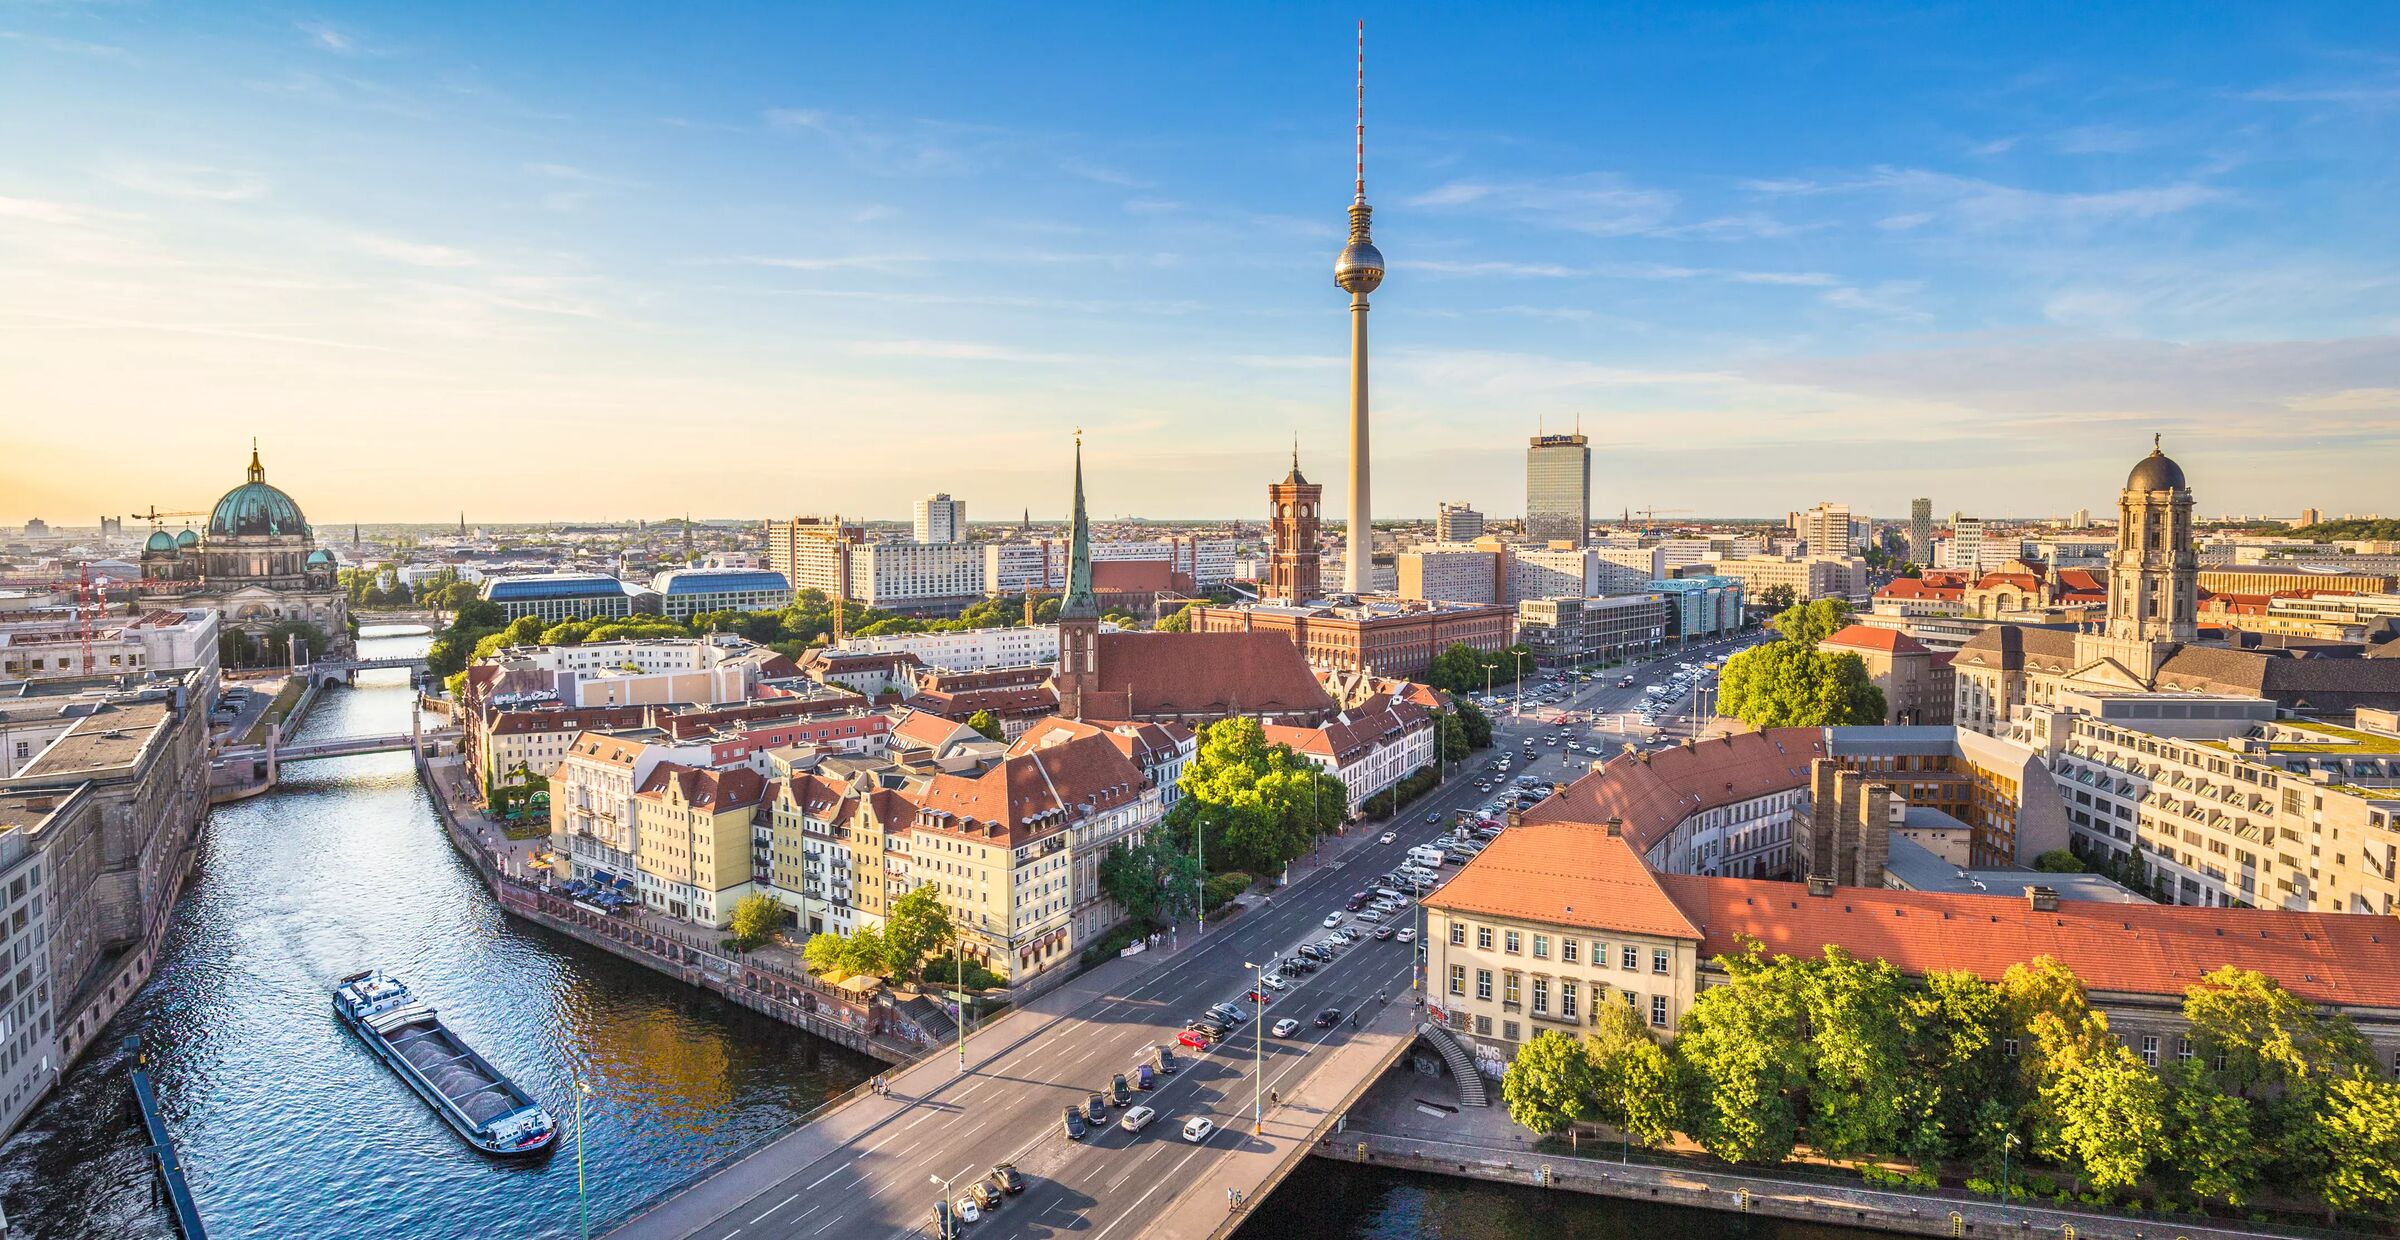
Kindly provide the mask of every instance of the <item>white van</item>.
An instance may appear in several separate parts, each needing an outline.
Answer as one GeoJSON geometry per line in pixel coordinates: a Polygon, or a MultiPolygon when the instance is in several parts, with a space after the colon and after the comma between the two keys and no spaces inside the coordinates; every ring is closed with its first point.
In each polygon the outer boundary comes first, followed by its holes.
{"type": "Polygon", "coordinates": [[[1407,855],[1409,860],[1430,870],[1436,869],[1444,863],[1445,857],[1440,849],[1428,846],[1419,846],[1411,849],[1407,855]]]}

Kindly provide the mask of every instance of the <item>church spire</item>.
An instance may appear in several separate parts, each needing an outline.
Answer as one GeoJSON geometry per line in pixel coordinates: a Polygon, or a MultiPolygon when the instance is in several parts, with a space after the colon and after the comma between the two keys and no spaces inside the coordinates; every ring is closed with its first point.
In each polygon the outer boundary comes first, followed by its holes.
{"type": "Polygon", "coordinates": [[[1075,444],[1074,489],[1067,588],[1061,607],[1061,617],[1096,617],[1099,612],[1093,595],[1089,523],[1086,510],[1081,461],[1081,433],[1078,429],[1075,444]]]}
{"type": "Polygon", "coordinates": [[[260,483],[264,481],[264,472],[259,453],[258,442],[255,436],[253,442],[253,456],[248,468],[247,478],[250,483],[260,483]]]}

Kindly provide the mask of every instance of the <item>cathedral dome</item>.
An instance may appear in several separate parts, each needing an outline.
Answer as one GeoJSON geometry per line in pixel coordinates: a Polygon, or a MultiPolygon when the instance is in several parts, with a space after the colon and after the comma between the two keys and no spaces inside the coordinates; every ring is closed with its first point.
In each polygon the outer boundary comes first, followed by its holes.
{"type": "Polygon", "coordinates": [[[2125,490],[2142,492],[2185,489],[2187,485],[2184,473],[2173,459],[2165,456],[2154,438],[2154,450],[2135,465],[2128,477],[2125,490]]]}
{"type": "Polygon", "coordinates": [[[210,537],[272,536],[308,536],[311,532],[297,504],[281,490],[265,482],[263,468],[254,449],[247,482],[225,494],[214,507],[208,527],[210,537]]]}
{"type": "Polygon", "coordinates": [[[149,536],[144,547],[144,554],[171,553],[177,550],[177,539],[163,530],[155,530],[149,536]]]}
{"type": "Polygon", "coordinates": [[[187,528],[178,533],[174,539],[175,546],[179,549],[190,549],[196,547],[200,541],[197,531],[187,528]]]}
{"type": "Polygon", "coordinates": [[[328,549],[320,548],[311,552],[305,562],[311,566],[332,566],[336,563],[333,555],[328,549]]]}

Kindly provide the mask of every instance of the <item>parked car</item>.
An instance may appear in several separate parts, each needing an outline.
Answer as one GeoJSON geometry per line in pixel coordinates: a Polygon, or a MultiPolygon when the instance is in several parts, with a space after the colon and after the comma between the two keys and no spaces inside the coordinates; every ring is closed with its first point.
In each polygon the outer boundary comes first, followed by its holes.
{"type": "Polygon", "coordinates": [[[1266,988],[1273,991],[1280,991],[1288,988],[1288,983],[1282,978],[1274,974],[1270,973],[1263,976],[1262,981],[1266,988]]]}
{"type": "Polygon", "coordinates": [[[1271,1033],[1277,1037],[1289,1037],[1300,1028],[1300,1022],[1293,1018],[1284,1018],[1277,1021],[1272,1028],[1271,1033]]]}
{"type": "Polygon", "coordinates": [[[1066,1136],[1071,1140],[1080,1140],[1086,1135],[1087,1127],[1084,1117],[1079,1107],[1069,1106],[1064,1109],[1063,1123],[1066,1136]]]}
{"type": "Polygon", "coordinates": [[[956,1234],[952,1210],[948,1201],[937,1198],[934,1204],[933,1211],[936,1228],[935,1235],[942,1240],[946,1240],[956,1234]]]}
{"type": "Polygon", "coordinates": [[[1327,914],[1322,923],[1325,927],[1334,927],[1340,925],[1343,919],[1343,912],[1335,911],[1327,914]]]}
{"type": "Polygon", "coordinates": [[[1132,1076],[1136,1088],[1143,1091],[1154,1090],[1157,1086],[1158,1074],[1151,1064],[1143,1063],[1135,1066],[1132,1076]]]}
{"type": "Polygon", "coordinates": [[[1148,1106],[1133,1106],[1125,1112],[1119,1121],[1119,1127],[1130,1133],[1137,1133],[1150,1124],[1156,1118],[1156,1112],[1148,1106]]]}
{"type": "Polygon", "coordinates": [[[1004,1201],[1003,1191],[987,1181],[978,1181],[969,1190],[975,1202],[984,1212],[988,1213],[998,1208],[1004,1201]]]}
{"type": "Polygon", "coordinates": [[[1207,1033],[1194,1029],[1187,1029],[1178,1036],[1177,1043],[1195,1051],[1207,1051],[1214,1041],[1207,1033]]]}
{"type": "Polygon", "coordinates": [[[954,1213],[960,1222],[971,1224],[981,1220],[981,1211],[977,1201],[971,1194],[960,1196],[954,1204],[954,1213]]]}
{"type": "Polygon", "coordinates": [[[1093,1092],[1088,1096],[1086,1104],[1086,1117],[1088,1122],[1095,1125],[1105,1122],[1108,1108],[1106,1098],[1100,1092],[1093,1092]]]}
{"type": "Polygon", "coordinates": [[[1195,1116],[1188,1120],[1182,1129],[1182,1135],[1185,1140],[1196,1144],[1205,1142],[1215,1129],[1214,1122],[1204,1117],[1195,1116]]]}
{"type": "Polygon", "coordinates": [[[1127,1105],[1131,1098],[1132,1091],[1127,1077],[1120,1073],[1113,1076],[1110,1088],[1111,1099],[1114,1105],[1121,1107],[1127,1105]]]}
{"type": "Polygon", "coordinates": [[[1025,1191],[1026,1183],[1024,1176],[1014,1167],[1013,1163],[1004,1162],[993,1166],[987,1181],[1008,1195],[1020,1194],[1025,1191]]]}

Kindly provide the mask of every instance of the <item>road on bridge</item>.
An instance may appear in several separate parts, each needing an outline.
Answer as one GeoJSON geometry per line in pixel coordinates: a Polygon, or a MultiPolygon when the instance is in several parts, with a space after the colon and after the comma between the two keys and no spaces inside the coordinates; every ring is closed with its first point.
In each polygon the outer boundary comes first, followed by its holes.
{"type": "MultiPolygon", "coordinates": [[[[937,1055],[891,1077],[892,1098],[854,1102],[858,1114],[819,1121],[839,1144],[793,1164],[770,1147],[614,1232],[615,1240],[814,1240],[936,1235],[932,1209],[946,1181],[953,1199],[998,1163],[1012,1162],[1028,1180],[1027,1190],[960,1234],[975,1240],[1038,1240],[1072,1232],[1082,1240],[1120,1240],[1189,1230],[1164,1224],[1214,1210],[1214,1203],[1177,1202],[1221,1160],[1287,1149],[1314,1125],[1269,1111],[1266,1136],[1252,1136],[1253,1099],[1259,1089],[1292,1096],[1351,1035],[1348,1013],[1411,1002],[1412,946],[1365,938],[1317,973],[1293,979],[1266,1011],[1208,1053],[1179,1052],[1184,1069],[1133,1099],[1158,1115],[1139,1135],[1117,1127],[1121,1109],[1082,1141],[1064,1136],[1061,1111],[1109,1085],[1155,1045],[1172,1043],[1186,1022],[1217,1000],[1240,1002],[1254,975],[1245,963],[1277,960],[1330,932],[1322,923],[1357,891],[1402,860],[1406,849],[1444,832],[1454,812],[1498,794],[1490,764],[1558,725],[1511,717],[1495,712],[1495,747],[1389,827],[1396,841],[1378,844],[1382,826],[1335,847],[1348,849],[1229,924],[1056,1015],[1015,1012],[970,1041],[965,1075],[952,1054],[937,1055]],[[1195,1115],[1215,1121],[1216,1133],[1196,1145],[1181,1138],[1184,1122],[1195,1115]],[[1285,1016],[1299,1020],[1298,1032],[1279,1039],[1266,1030],[1285,1016]],[[1312,1017],[1330,1007],[1345,1014],[1331,1029],[1315,1028],[1312,1017]]],[[[1617,687],[1628,670],[1640,685],[1654,664],[1597,677],[1550,704],[1552,710],[1629,709],[1642,691],[1617,687]]],[[[1537,757],[1511,773],[1572,779],[1593,755],[1537,745],[1537,757]]],[[[1697,647],[1658,662],[1699,659],[1721,647],[1697,647]]],[[[1418,910],[1411,906],[1397,925],[1417,926],[1418,910]]]]}

